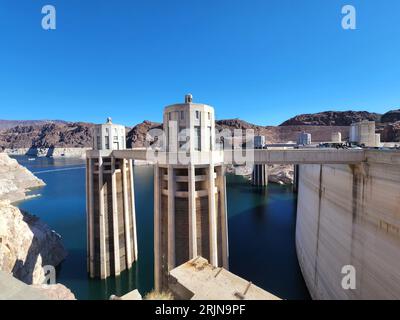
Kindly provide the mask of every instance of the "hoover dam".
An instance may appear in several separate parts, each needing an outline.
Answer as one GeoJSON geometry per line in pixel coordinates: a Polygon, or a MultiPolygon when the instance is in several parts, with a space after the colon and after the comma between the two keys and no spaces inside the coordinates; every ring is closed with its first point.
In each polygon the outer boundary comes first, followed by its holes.
{"type": "MultiPolygon", "coordinates": [[[[297,217],[295,242],[299,263],[312,299],[400,299],[400,208],[398,200],[400,195],[400,152],[395,149],[377,147],[380,137],[375,132],[375,122],[366,121],[354,124],[350,142],[362,142],[363,147],[310,148],[302,144],[296,148],[278,147],[271,150],[259,145],[255,150],[249,144],[245,149],[230,147],[222,149],[217,147],[214,132],[214,110],[210,106],[192,103],[192,95],[186,95],[185,103],[166,106],[164,113],[164,132],[167,132],[166,149],[127,149],[117,143],[119,136],[109,137],[110,132],[124,132],[120,127],[109,122],[98,127],[98,137],[107,143],[87,152],[88,169],[91,162],[98,158],[97,171],[114,175],[118,173],[113,163],[120,162],[148,161],[154,164],[155,175],[154,192],[154,242],[156,290],[172,290],[175,281],[184,283],[186,279],[174,279],[171,285],[171,274],[184,263],[200,256],[209,261],[211,268],[229,268],[228,228],[226,223],[225,170],[226,165],[242,165],[251,163],[256,166],[276,164],[295,165],[295,183],[298,194],[297,217]],[[182,144],[178,137],[177,124],[181,128],[188,128],[189,137],[186,151],[177,147],[182,144]],[[352,268],[355,285],[348,288],[342,284],[348,267],[352,268]]],[[[120,261],[124,253],[113,252],[117,244],[124,246],[124,242],[136,241],[133,235],[124,236],[123,230],[113,234],[114,241],[104,232],[109,224],[103,221],[103,227],[98,230],[93,225],[96,216],[108,219],[116,226],[120,224],[115,216],[116,210],[112,209],[107,214],[95,208],[89,210],[90,242],[92,248],[100,248],[99,263],[106,265],[112,261],[120,261]],[[97,244],[99,237],[91,235],[99,230],[102,243],[97,244]]],[[[134,210],[127,205],[117,205],[117,196],[109,197],[104,203],[104,186],[101,178],[88,194],[89,203],[99,198],[101,206],[109,208],[119,207],[118,212],[126,212],[130,216],[134,210]]],[[[115,184],[111,183],[111,193],[116,193],[115,184]]],[[[94,180],[89,173],[88,186],[94,180]]],[[[311,135],[302,133],[310,141],[311,135]]],[[[192,292],[191,296],[198,296],[199,292],[192,292]]],[[[127,170],[123,166],[119,170],[127,170]]]]}
{"type": "Polygon", "coordinates": [[[336,164],[314,165],[300,165],[296,233],[296,248],[301,269],[311,295],[315,299],[400,299],[400,152],[369,150],[365,152],[366,160],[358,164],[340,165],[336,164]],[[356,289],[344,290],[341,285],[343,277],[342,268],[347,265],[354,266],[356,273],[356,289]]]}

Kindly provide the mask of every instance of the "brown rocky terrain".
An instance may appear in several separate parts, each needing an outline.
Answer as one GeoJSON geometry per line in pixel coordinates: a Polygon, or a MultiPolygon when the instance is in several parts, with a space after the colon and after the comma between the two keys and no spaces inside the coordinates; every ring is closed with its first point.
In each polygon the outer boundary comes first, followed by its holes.
{"type": "Polygon", "coordinates": [[[368,111],[326,111],[318,113],[310,114],[304,114],[298,115],[282,123],[280,126],[306,125],[321,126],[350,126],[354,122],[358,122],[363,120],[367,120],[379,122],[382,116],[381,114],[366,112],[368,111]]]}
{"type": "MultiPolygon", "coordinates": [[[[354,111],[338,112],[330,111],[313,114],[306,114],[300,115],[286,121],[279,126],[260,126],[238,119],[217,120],[216,127],[218,131],[225,129],[253,129],[255,133],[266,136],[268,143],[278,143],[297,140],[298,133],[304,131],[311,133],[313,142],[330,141],[332,132],[341,132],[343,140],[349,136],[349,125],[353,122],[360,121],[365,119],[377,121],[377,132],[382,134],[382,142],[400,141],[400,131],[399,127],[400,115],[400,110],[394,110],[383,114],[371,113],[364,111],[354,111]]],[[[42,123],[24,126],[18,125],[11,128],[1,130],[0,123],[0,149],[37,148],[83,148],[91,147],[93,124],[80,122],[72,123],[58,121],[42,123]]],[[[162,129],[161,123],[145,121],[131,128],[127,128],[127,148],[145,146],[147,132],[152,129],[162,129]]]]}
{"type": "Polygon", "coordinates": [[[383,123],[392,123],[400,121],[400,109],[396,110],[392,110],[388,112],[383,115],[382,114],[381,121],[383,123]]]}
{"type": "Polygon", "coordinates": [[[381,141],[384,142],[400,142],[400,121],[396,121],[398,122],[384,124],[377,127],[377,133],[381,133],[381,141]]]}
{"type": "MultiPolygon", "coordinates": [[[[371,113],[364,111],[354,111],[336,112],[330,111],[313,114],[305,114],[299,115],[288,120],[281,124],[280,127],[284,127],[296,125],[301,126],[349,126],[351,123],[366,120],[375,121],[377,126],[376,132],[381,134],[381,142],[400,142],[400,109],[398,110],[391,110],[382,115],[377,113],[371,113]]],[[[305,131],[312,133],[310,128],[306,128],[305,131]]],[[[343,131],[342,136],[343,138],[343,131]]]]}
{"type": "Polygon", "coordinates": [[[216,129],[219,131],[226,129],[231,130],[236,129],[240,129],[244,130],[249,129],[253,129],[255,134],[266,136],[267,143],[282,143],[290,141],[297,141],[298,134],[303,131],[306,131],[312,134],[312,140],[315,142],[330,141],[332,132],[341,132],[343,140],[344,139],[349,136],[349,127],[345,126],[319,126],[303,125],[281,126],[258,126],[239,119],[232,119],[228,120],[220,120],[216,122],[216,129]]]}
{"type": "Polygon", "coordinates": [[[41,148],[64,147],[90,147],[92,143],[92,137],[91,130],[94,124],[86,123],[46,123],[42,125],[18,126],[0,131],[0,149],[31,148],[41,148]]]}
{"type": "Polygon", "coordinates": [[[18,126],[29,126],[42,125],[52,123],[64,124],[68,123],[66,121],[58,120],[0,120],[0,130],[9,129],[18,126]]]}
{"type": "MultiPolygon", "coordinates": [[[[332,132],[341,132],[344,139],[349,136],[349,128],[344,126],[306,126],[302,125],[294,126],[277,127],[271,126],[260,126],[238,119],[229,119],[225,120],[216,120],[216,129],[220,132],[223,130],[231,130],[238,129],[245,130],[249,129],[253,130],[256,135],[265,135],[268,143],[281,143],[289,141],[296,141],[299,133],[305,130],[313,135],[313,141],[319,142],[324,141],[330,141],[332,132]]],[[[146,135],[149,130],[154,129],[162,129],[162,125],[156,122],[144,121],[131,129],[127,135],[127,147],[142,147],[146,146],[146,135]]]]}
{"type": "Polygon", "coordinates": [[[153,122],[146,120],[145,121],[135,126],[128,132],[127,137],[127,148],[134,148],[141,147],[145,146],[146,140],[146,133],[152,129],[162,129],[162,125],[161,123],[153,122]]]}

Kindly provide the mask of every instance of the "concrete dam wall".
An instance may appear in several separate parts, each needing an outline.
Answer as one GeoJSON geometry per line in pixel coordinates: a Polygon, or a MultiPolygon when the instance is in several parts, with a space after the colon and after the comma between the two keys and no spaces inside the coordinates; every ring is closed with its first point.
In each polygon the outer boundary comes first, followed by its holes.
{"type": "Polygon", "coordinates": [[[400,152],[378,151],[367,151],[367,161],[357,165],[300,165],[296,234],[296,245],[299,262],[311,296],[315,299],[400,299],[400,152]],[[342,268],[347,265],[354,266],[356,288],[345,290],[342,286],[342,281],[349,273],[342,273],[342,268]]]}

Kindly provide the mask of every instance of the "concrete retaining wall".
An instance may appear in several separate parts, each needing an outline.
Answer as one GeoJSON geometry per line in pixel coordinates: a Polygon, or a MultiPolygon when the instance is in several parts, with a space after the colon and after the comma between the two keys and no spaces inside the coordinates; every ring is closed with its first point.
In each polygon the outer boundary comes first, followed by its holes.
{"type": "Polygon", "coordinates": [[[400,299],[400,152],[367,151],[367,162],[357,165],[301,165],[300,169],[296,235],[296,245],[300,266],[313,299],[400,299]],[[356,290],[344,290],[341,284],[344,276],[341,272],[344,265],[353,265],[356,271],[356,290]]]}

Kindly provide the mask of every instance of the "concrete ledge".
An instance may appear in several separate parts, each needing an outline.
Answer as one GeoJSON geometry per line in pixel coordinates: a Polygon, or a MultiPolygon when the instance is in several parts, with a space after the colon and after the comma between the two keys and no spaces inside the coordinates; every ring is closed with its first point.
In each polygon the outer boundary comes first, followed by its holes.
{"type": "Polygon", "coordinates": [[[197,257],[172,270],[169,276],[169,289],[174,295],[176,299],[187,300],[189,299],[194,300],[281,300],[281,299],[232,273],[223,268],[216,268],[210,265],[207,260],[201,257],[197,257]]]}

